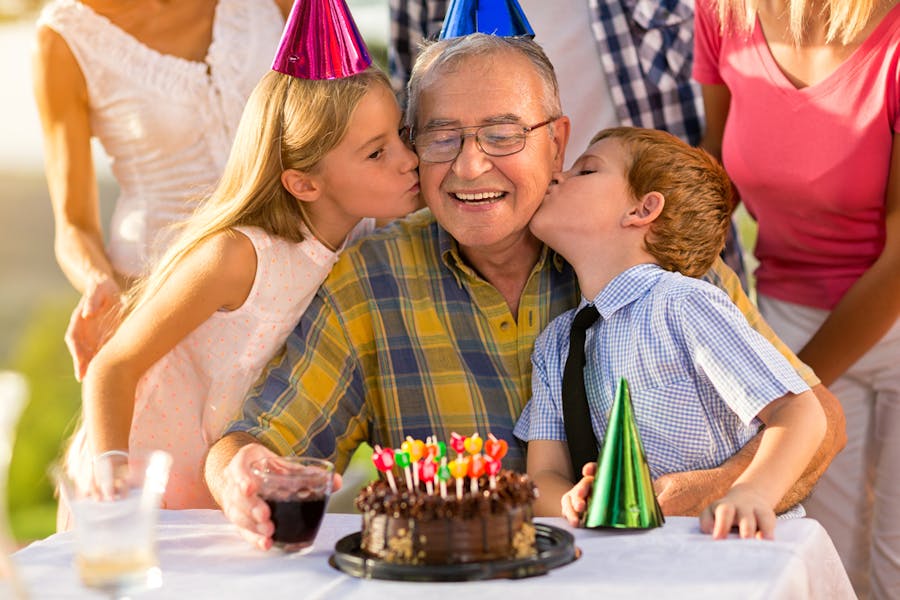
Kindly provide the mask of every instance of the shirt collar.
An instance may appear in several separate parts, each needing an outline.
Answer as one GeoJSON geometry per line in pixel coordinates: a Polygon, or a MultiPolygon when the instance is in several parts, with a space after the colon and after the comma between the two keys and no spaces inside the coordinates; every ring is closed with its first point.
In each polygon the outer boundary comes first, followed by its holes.
{"type": "MultiPolygon", "coordinates": [[[[458,285],[462,287],[461,276],[477,277],[476,273],[461,257],[458,243],[439,223],[435,222],[437,230],[437,240],[439,252],[442,261],[455,277],[458,285]]],[[[536,266],[538,270],[542,269],[545,262],[549,259],[554,268],[561,273],[567,264],[562,256],[544,244],[536,266]]]]}
{"type": "MultiPolygon", "coordinates": [[[[617,276],[608,284],[604,287],[590,303],[594,305],[604,319],[608,319],[619,310],[646,295],[649,290],[656,284],[658,280],[665,272],[659,265],[646,263],[631,267],[617,276]]],[[[582,299],[580,307],[589,303],[586,299],[582,299]]]]}

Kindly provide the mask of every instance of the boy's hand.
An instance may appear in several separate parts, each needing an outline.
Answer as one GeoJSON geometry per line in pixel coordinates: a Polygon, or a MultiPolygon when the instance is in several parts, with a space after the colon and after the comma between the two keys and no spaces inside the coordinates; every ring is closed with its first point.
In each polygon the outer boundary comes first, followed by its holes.
{"type": "Polygon", "coordinates": [[[737,528],[741,538],[773,539],[776,520],[773,506],[750,486],[739,485],[734,487],[721,499],[708,506],[700,515],[700,527],[702,532],[712,534],[713,539],[726,539],[733,526],[737,528]]]}
{"type": "Polygon", "coordinates": [[[582,515],[586,509],[587,505],[587,500],[590,494],[592,488],[597,466],[597,462],[585,463],[582,472],[582,478],[573,488],[563,495],[561,500],[562,516],[567,519],[570,525],[574,526],[578,526],[582,515]]]}

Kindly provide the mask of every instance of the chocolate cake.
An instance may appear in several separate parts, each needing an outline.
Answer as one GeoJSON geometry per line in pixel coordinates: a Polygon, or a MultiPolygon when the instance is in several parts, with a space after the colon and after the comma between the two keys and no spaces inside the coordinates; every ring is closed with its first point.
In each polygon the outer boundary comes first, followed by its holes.
{"type": "Polygon", "coordinates": [[[475,493],[467,484],[461,498],[457,497],[455,489],[448,489],[445,499],[439,493],[429,494],[423,488],[412,492],[401,485],[395,493],[385,480],[380,480],[363,489],[356,499],[356,505],[363,515],[361,548],[365,553],[392,563],[407,564],[449,564],[532,557],[535,553],[535,529],[532,522],[532,506],[537,493],[528,476],[501,469],[492,490],[488,476],[480,477],[475,493]]]}

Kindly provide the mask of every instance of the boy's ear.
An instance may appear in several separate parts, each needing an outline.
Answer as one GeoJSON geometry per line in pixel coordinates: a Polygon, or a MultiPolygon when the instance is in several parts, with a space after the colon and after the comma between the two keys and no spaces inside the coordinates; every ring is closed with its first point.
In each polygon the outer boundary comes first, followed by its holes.
{"type": "Polygon", "coordinates": [[[296,199],[306,202],[312,202],[318,199],[321,193],[321,188],[316,178],[305,172],[295,169],[287,169],[282,172],[281,181],[283,185],[296,199]]]}
{"type": "Polygon", "coordinates": [[[665,203],[665,198],[660,192],[652,191],[647,193],[628,211],[622,225],[641,226],[648,225],[658,218],[662,211],[665,203]]]}

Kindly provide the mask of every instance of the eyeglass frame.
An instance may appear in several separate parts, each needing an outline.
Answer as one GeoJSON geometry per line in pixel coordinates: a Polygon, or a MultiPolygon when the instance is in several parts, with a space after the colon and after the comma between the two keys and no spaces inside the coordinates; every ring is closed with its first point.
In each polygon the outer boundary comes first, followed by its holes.
{"type": "MultiPolygon", "coordinates": [[[[493,154],[485,150],[477,136],[481,129],[501,125],[516,125],[516,123],[489,123],[480,125],[448,128],[442,127],[431,130],[428,132],[455,131],[459,133],[459,144],[455,155],[449,159],[437,161],[429,160],[419,156],[420,161],[436,164],[440,164],[452,162],[457,159],[463,148],[466,138],[471,137],[475,140],[476,147],[484,154],[495,158],[509,156],[519,153],[525,148],[528,134],[540,128],[549,125],[563,117],[557,116],[530,126],[521,126],[522,130],[521,136],[522,144],[520,148],[511,152],[503,154],[493,154]],[[468,133],[464,130],[475,130],[468,133]]],[[[407,140],[411,148],[416,148],[414,128],[406,127],[407,140]]]]}

